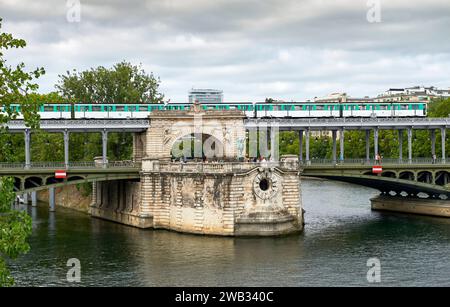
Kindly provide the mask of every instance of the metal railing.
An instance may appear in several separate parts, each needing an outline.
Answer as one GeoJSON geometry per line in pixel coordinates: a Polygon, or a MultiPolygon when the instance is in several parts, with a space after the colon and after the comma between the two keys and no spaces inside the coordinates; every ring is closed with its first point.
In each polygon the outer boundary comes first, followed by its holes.
{"type": "Polygon", "coordinates": [[[364,165],[406,165],[410,164],[421,165],[446,164],[450,164],[450,159],[442,159],[422,158],[414,158],[410,160],[407,158],[399,159],[391,158],[386,159],[382,159],[381,161],[377,161],[373,159],[346,159],[342,160],[322,159],[312,159],[309,161],[304,160],[300,162],[303,165],[364,165]]]}
{"type": "Polygon", "coordinates": [[[107,168],[109,169],[114,168],[141,168],[141,162],[125,161],[110,161],[106,163],[98,162],[71,162],[67,165],[63,162],[31,162],[28,166],[24,163],[8,163],[0,162],[0,169],[62,169],[84,169],[107,168]]]}

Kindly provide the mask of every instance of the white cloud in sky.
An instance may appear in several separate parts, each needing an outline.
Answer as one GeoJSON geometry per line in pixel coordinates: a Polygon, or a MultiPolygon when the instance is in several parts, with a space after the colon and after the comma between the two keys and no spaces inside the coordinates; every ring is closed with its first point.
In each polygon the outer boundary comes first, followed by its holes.
{"type": "Polygon", "coordinates": [[[145,69],[161,77],[163,92],[173,101],[187,101],[187,92],[192,87],[210,87],[223,89],[227,100],[263,100],[266,96],[289,100],[298,100],[320,96],[333,92],[346,92],[353,96],[374,95],[390,87],[421,85],[433,85],[450,88],[450,2],[446,0],[417,1],[413,0],[381,0],[382,23],[370,23],[366,21],[367,0],[338,0],[334,1],[314,0],[251,0],[245,1],[229,0],[113,1],[81,0],[81,23],[69,23],[66,19],[66,0],[33,1],[29,0],[0,0],[0,15],[3,19],[3,29],[27,40],[26,49],[8,53],[8,59],[12,62],[19,60],[24,61],[30,69],[40,66],[46,67],[47,74],[39,81],[42,92],[53,90],[59,74],[72,69],[82,70],[98,66],[110,66],[124,59],[136,64],[142,63],[145,69]]]}

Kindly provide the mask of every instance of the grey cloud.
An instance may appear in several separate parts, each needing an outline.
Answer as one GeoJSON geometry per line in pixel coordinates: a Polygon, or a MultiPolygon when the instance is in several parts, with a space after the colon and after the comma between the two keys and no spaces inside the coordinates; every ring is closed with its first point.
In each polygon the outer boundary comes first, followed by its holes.
{"type": "Polygon", "coordinates": [[[66,18],[66,0],[28,1],[0,0],[0,14],[4,19],[4,29],[28,40],[28,46],[25,50],[12,53],[8,56],[12,60],[20,58],[30,67],[45,66],[48,73],[40,82],[42,91],[52,90],[58,75],[73,68],[82,69],[102,65],[107,66],[124,59],[137,63],[142,62],[145,68],[161,76],[163,88],[170,99],[184,102],[191,86],[223,87],[227,98],[235,100],[262,99],[267,96],[275,96],[290,100],[317,96],[336,91],[345,91],[354,95],[372,95],[390,86],[405,86],[419,84],[450,86],[450,42],[447,38],[450,27],[450,3],[444,0],[418,1],[397,0],[393,1],[381,0],[382,23],[370,23],[366,21],[367,0],[341,0],[335,1],[313,0],[255,0],[247,1],[227,0],[119,1],[82,0],[81,23],[67,23],[66,18]]]}

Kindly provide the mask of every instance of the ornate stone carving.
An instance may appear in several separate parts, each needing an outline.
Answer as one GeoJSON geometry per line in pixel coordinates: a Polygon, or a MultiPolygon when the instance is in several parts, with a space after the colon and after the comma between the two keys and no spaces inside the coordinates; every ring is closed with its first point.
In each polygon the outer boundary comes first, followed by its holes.
{"type": "Polygon", "coordinates": [[[265,171],[257,174],[253,181],[253,190],[256,196],[264,200],[267,200],[272,198],[278,193],[279,189],[279,181],[276,175],[269,171],[265,171]]]}

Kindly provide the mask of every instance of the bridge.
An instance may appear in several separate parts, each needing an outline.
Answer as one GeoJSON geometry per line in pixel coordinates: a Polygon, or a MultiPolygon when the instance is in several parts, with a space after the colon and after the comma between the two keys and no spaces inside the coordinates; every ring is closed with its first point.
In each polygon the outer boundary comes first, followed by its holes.
{"type": "MultiPolygon", "coordinates": [[[[432,198],[450,198],[450,166],[447,162],[445,147],[446,139],[446,131],[450,126],[450,118],[329,118],[325,119],[279,118],[268,118],[262,119],[244,118],[240,129],[247,132],[247,139],[258,131],[267,131],[270,141],[270,156],[275,156],[277,134],[281,131],[298,131],[301,172],[303,176],[323,178],[357,184],[377,189],[386,194],[418,197],[422,192],[432,198]],[[374,174],[372,168],[375,164],[373,158],[379,151],[379,130],[398,130],[399,159],[383,160],[381,173],[374,174]],[[412,130],[429,130],[431,141],[430,156],[436,156],[436,131],[442,132],[440,141],[442,156],[438,159],[413,159],[413,141],[412,130]],[[310,135],[312,131],[331,131],[333,144],[332,149],[332,160],[315,160],[310,158],[310,135]],[[359,159],[346,159],[344,151],[345,132],[351,130],[365,130],[366,157],[359,159]],[[406,131],[408,158],[403,159],[403,138],[406,131]],[[369,152],[372,135],[374,147],[373,153],[369,152]],[[338,160],[337,153],[337,141],[340,147],[340,155],[338,160]]],[[[47,188],[51,191],[62,185],[86,182],[102,182],[126,180],[137,181],[142,180],[142,164],[145,152],[151,152],[156,160],[166,160],[174,140],[182,136],[181,127],[170,135],[170,129],[167,129],[168,119],[155,113],[158,124],[151,118],[147,120],[141,119],[42,120],[40,129],[52,133],[61,133],[64,138],[64,162],[52,163],[37,163],[31,161],[30,146],[32,131],[24,125],[23,120],[11,121],[7,126],[11,133],[24,133],[25,143],[25,163],[0,165],[0,176],[14,176],[16,191],[34,192],[47,188]],[[102,159],[94,162],[69,162],[69,137],[72,132],[102,133],[102,159]],[[126,132],[133,133],[133,161],[121,162],[112,162],[107,160],[107,146],[109,132],[126,132]],[[56,169],[67,170],[67,179],[56,179],[54,173],[56,169]]],[[[208,173],[214,166],[191,163],[185,165],[162,162],[158,167],[158,171],[173,174],[189,173],[189,169],[199,173],[208,173]]],[[[224,174],[240,172],[229,165],[224,168],[215,165],[214,173],[224,174]]],[[[221,139],[221,132],[212,123],[209,134],[221,139]]],[[[259,169],[261,165],[241,162],[239,168],[259,169]]],[[[177,115],[170,119],[172,123],[185,120],[185,116],[177,115]]],[[[267,161],[264,168],[276,168],[278,164],[267,161]]],[[[195,128],[186,125],[186,132],[195,133],[195,128]]],[[[233,155],[237,155],[239,148],[233,148],[233,155]]],[[[235,135],[232,144],[240,140],[235,135]]],[[[108,191],[115,188],[104,186],[108,191]]]]}
{"type": "MultiPolygon", "coordinates": [[[[257,131],[269,131],[271,143],[275,142],[276,134],[280,131],[297,131],[300,145],[299,152],[302,153],[299,157],[300,161],[310,163],[310,132],[315,131],[331,131],[333,143],[332,156],[333,162],[337,162],[337,136],[339,132],[339,162],[344,161],[345,157],[344,149],[345,131],[350,130],[364,130],[366,134],[365,140],[367,161],[379,153],[379,130],[394,130],[398,131],[399,160],[403,160],[403,139],[406,131],[407,142],[408,162],[411,163],[413,158],[413,145],[412,130],[430,130],[431,145],[430,156],[436,155],[436,129],[441,132],[441,160],[446,161],[446,150],[445,145],[446,131],[450,126],[450,118],[402,118],[396,117],[394,118],[301,118],[266,118],[260,119],[248,118],[244,119],[244,125],[249,134],[253,134],[257,131]],[[371,133],[373,133],[374,145],[374,153],[370,154],[370,141],[371,133]],[[303,147],[303,139],[305,139],[305,150],[303,147]],[[305,158],[302,152],[305,151],[305,158]]],[[[69,138],[71,132],[102,133],[102,152],[103,164],[107,162],[108,132],[129,132],[135,135],[147,131],[151,124],[150,120],[144,119],[88,119],[60,120],[41,120],[41,130],[52,133],[62,133],[64,140],[64,162],[67,168],[69,164],[69,138]]],[[[30,146],[32,131],[26,127],[22,120],[13,120],[6,125],[11,133],[24,133],[25,143],[25,162],[28,167],[31,163],[30,146]]],[[[276,146],[271,146],[271,155],[275,157],[276,146]]]]}
{"type": "Polygon", "coordinates": [[[415,159],[410,163],[406,161],[400,161],[397,159],[388,159],[383,161],[382,165],[377,165],[375,161],[362,159],[350,159],[344,161],[344,163],[335,163],[331,160],[314,160],[304,166],[301,176],[321,178],[351,183],[377,189],[383,194],[398,195],[413,197],[417,197],[421,193],[431,198],[450,198],[450,165],[444,161],[440,160],[433,161],[432,159],[415,159]],[[374,173],[373,166],[381,166],[381,172],[374,173]]]}

